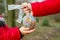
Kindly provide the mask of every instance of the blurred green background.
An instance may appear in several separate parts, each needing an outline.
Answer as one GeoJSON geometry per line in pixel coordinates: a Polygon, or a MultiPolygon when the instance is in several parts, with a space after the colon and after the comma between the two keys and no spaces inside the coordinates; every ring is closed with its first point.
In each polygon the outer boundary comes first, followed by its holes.
{"type": "MultiPolygon", "coordinates": [[[[22,40],[60,40],[60,13],[58,14],[52,15],[41,17],[36,17],[36,31],[31,34],[27,35],[24,36],[22,40]]],[[[0,11],[3,11],[2,15],[3,14],[5,15],[3,15],[6,20],[6,24],[7,24],[12,27],[17,25],[18,26],[22,25],[20,23],[19,25],[16,21],[18,14],[18,10],[9,11],[7,10],[8,8],[7,9],[8,6],[6,5],[11,4],[20,4],[24,2],[32,2],[37,0],[32,0],[34,1],[30,0],[0,0],[0,6],[1,4],[0,8],[2,5],[3,7],[5,11],[4,12],[1,8],[0,11]]],[[[40,1],[41,0],[39,0],[39,1],[40,1]]]]}

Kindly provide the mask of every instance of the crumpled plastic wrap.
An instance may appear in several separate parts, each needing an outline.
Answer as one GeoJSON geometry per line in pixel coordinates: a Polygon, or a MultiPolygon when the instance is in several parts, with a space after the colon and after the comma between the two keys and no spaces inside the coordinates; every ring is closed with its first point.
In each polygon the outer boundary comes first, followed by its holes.
{"type": "Polygon", "coordinates": [[[23,17],[23,25],[27,27],[32,26],[32,22],[35,22],[36,20],[31,14],[31,13],[23,17]]]}

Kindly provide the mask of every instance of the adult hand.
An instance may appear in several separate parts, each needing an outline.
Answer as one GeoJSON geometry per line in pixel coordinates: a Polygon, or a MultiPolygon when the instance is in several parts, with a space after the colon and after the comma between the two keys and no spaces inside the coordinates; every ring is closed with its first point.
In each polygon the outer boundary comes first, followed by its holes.
{"type": "Polygon", "coordinates": [[[19,29],[21,31],[22,35],[29,34],[35,31],[35,28],[31,29],[27,28],[23,26],[19,29]]]}

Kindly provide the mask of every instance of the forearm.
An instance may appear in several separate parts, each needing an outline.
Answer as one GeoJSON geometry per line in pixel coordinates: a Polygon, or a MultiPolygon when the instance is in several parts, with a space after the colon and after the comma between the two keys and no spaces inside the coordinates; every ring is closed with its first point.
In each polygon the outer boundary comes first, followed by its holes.
{"type": "Polygon", "coordinates": [[[53,14],[60,13],[60,0],[48,0],[41,2],[31,3],[33,14],[33,16],[39,17],[40,16],[52,15],[53,14]]]}
{"type": "Polygon", "coordinates": [[[21,39],[20,36],[21,38],[20,34],[21,36],[20,31],[18,28],[14,28],[10,29],[6,31],[6,35],[5,35],[7,39],[8,37],[8,40],[20,40],[21,39]]]}

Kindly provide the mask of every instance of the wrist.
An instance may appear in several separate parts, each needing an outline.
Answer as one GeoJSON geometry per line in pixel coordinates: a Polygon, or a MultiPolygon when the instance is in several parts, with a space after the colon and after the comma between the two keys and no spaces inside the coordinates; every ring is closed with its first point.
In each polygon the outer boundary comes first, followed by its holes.
{"type": "Polygon", "coordinates": [[[33,15],[32,7],[31,3],[28,3],[29,10],[30,8],[31,10],[31,14],[33,15]]]}

